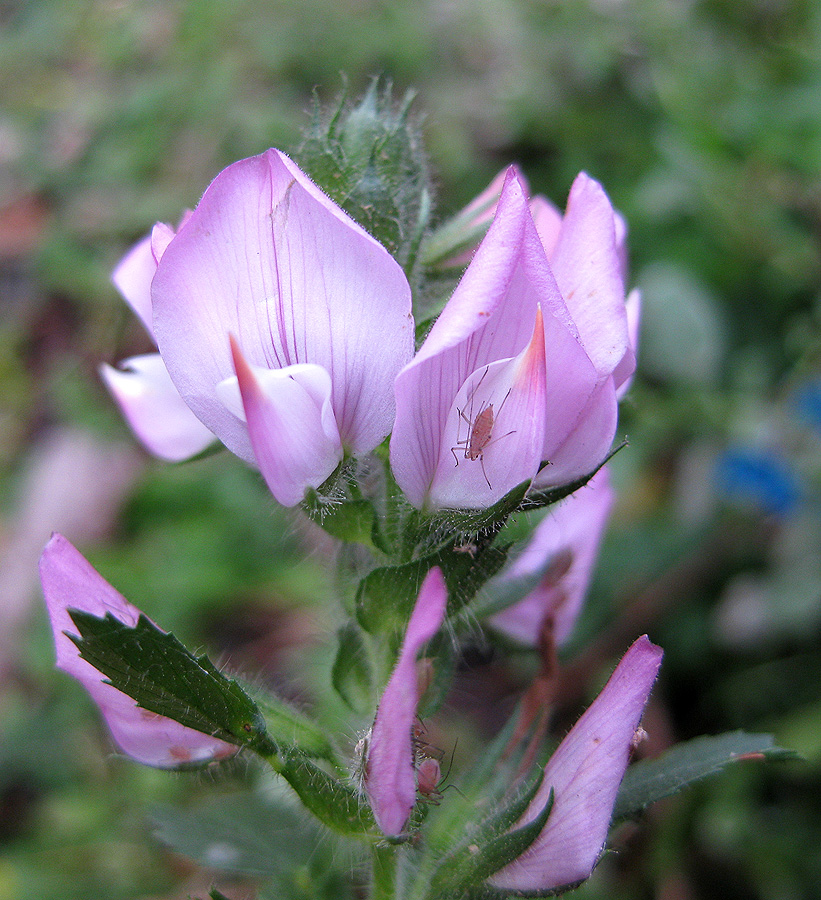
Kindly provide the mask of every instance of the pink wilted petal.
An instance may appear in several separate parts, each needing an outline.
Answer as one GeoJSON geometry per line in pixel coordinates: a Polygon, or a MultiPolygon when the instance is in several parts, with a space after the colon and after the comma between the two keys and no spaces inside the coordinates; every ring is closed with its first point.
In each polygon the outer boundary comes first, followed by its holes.
{"type": "Polygon", "coordinates": [[[366,752],[364,788],[378,825],[384,834],[394,837],[400,835],[416,801],[416,778],[413,753],[412,730],[420,697],[415,659],[423,645],[435,635],[444,620],[447,597],[447,590],[441,570],[435,567],[430,570],[423,583],[410,620],[398,660],[380,700],[366,752]]]}
{"type": "Polygon", "coordinates": [[[495,362],[473,373],[457,395],[445,426],[444,441],[451,453],[442,455],[431,485],[429,496],[434,505],[441,507],[478,508],[490,506],[523,481],[534,477],[542,459],[546,411],[546,369],[544,327],[541,310],[538,306],[531,343],[514,359],[495,362]]]}
{"type": "Polygon", "coordinates": [[[163,768],[171,768],[228,757],[237,752],[235,746],[183,726],[175,721],[140,708],[134,700],[107,683],[103,675],[79,655],[79,650],[67,634],[80,635],[67,610],[75,609],[100,617],[110,614],[128,626],[136,625],[140,612],[106,582],[62,535],[54,534],[46,547],[40,559],[40,575],[55,642],[57,666],[80,682],[98,706],[116,743],[127,755],[146,765],[163,768]]]}
{"type": "MultiPolygon", "coordinates": [[[[437,506],[434,480],[453,454],[452,415],[456,401],[469,379],[473,385],[480,379],[486,366],[518,357],[532,341],[537,308],[542,307],[547,363],[545,390],[545,448],[552,452],[565,440],[594,391],[599,377],[580,342],[578,333],[554,280],[529,211],[526,193],[514,170],[509,170],[499,203],[496,217],[452,297],[417,354],[396,378],[396,420],[391,441],[391,463],[398,483],[414,507],[437,506]]],[[[447,501],[474,506],[467,488],[460,497],[451,491],[447,501]]],[[[532,472],[511,470],[510,477],[514,485],[531,476],[532,472]]]]}
{"type": "Polygon", "coordinates": [[[628,763],[638,725],[661,662],[662,651],[643,636],[632,645],[599,695],[562,742],[545,767],[543,784],[517,826],[531,822],[544,809],[552,789],[554,802],[545,827],[535,841],[521,856],[488,879],[492,885],[504,890],[527,892],[546,891],[578,883],[590,875],[604,848],[617,792],[628,763]]]}
{"type": "Polygon", "coordinates": [[[331,381],[327,372],[317,365],[303,364],[272,370],[249,366],[232,336],[231,343],[237,377],[218,386],[220,395],[229,407],[228,394],[233,381],[241,395],[241,403],[255,457],[268,486],[277,501],[286,506],[293,506],[301,502],[308,487],[316,488],[331,475],[343,456],[341,441],[330,405],[331,381]]]}
{"type": "Polygon", "coordinates": [[[541,571],[547,561],[552,561],[539,584],[525,599],[495,615],[490,621],[493,627],[528,645],[536,645],[545,620],[549,617],[553,624],[552,633],[557,645],[561,645],[572,632],[588,587],[607,520],[614,500],[608,470],[604,467],[584,486],[550,510],[534,532],[524,551],[506,573],[506,578],[518,578],[541,571]]]}
{"type": "Polygon", "coordinates": [[[621,258],[616,241],[615,214],[602,186],[582,172],[573,183],[555,246],[549,254],[550,264],[586,350],[601,376],[610,375],[621,360],[628,345],[627,319],[624,305],[625,295],[621,258]]]}
{"type": "Polygon", "coordinates": [[[409,286],[401,269],[389,253],[334,204],[282,153],[271,150],[229,166],[212,182],[193,214],[164,252],[152,284],[155,334],[172,379],[189,407],[233,451],[250,462],[254,457],[245,423],[224,407],[216,386],[235,374],[227,335],[233,334],[245,360],[254,368],[281,369],[300,364],[320,365],[332,379],[330,403],[344,448],[354,454],[371,451],[390,431],[394,411],[393,378],[412,355],[413,335],[409,286]]]}
{"type": "Polygon", "coordinates": [[[182,461],[200,453],[214,442],[214,435],[199,421],[185,404],[171,381],[160,354],[149,354],[124,360],[119,370],[105,364],[100,367],[100,374],[119,406],[131,429],[148,450],[157,457],[171,461],[182,461]]]}

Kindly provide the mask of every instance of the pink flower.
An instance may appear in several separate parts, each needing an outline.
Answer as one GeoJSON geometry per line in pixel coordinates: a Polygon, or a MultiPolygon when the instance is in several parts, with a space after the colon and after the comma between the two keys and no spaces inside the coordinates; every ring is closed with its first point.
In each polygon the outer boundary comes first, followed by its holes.
{"type": "Polygon", "coordinates": [[[493,222],[460,283],[417,354],[396,379],[396,418],[391,444],[391,461],[398,484],[416,508],[481,508],[492,504],[515,486],[528,479],[541,488],[565,484],[594,470],[606,456],[615,432],[617,417],[616,368],[632,372],[621,258],[617,247],[615,215],[600,185],[582,174],[573,185],[566,214],[551,234],[547,232],[557,223],[545,212],[540,215],[543,230],[550,240],[550,263],[526,193],[515,169],[508,172],[493,222]]]}
{"type": "MultiPolygon", "coordinates": [[[[202,452],[215,440],[214,436],[196,417],[186,405],[173,385],[161,356],[156,353],[132,357],[123,361],[118,369],[105,364],[100,367],[100,374],[120,407],[125,418],[137,437],[152,454],[168,461],[181,461],[202,452]]],[[[157,264],[174,233],[169,226],[158,223],[150,234],[135,245],[118,265],[112,276],[113,282],[154,340],[153,315],[150,290],[157,264]]]]}
{"type": "MultiPolygon", "coordinates": [[[[154,256],[158,265],[151,281],[151,324],[172,385],[199,421],[237,455],[258,465],[275,498],[284,505],[295,505],[330,476],[346,454],[357,455],[372,451],[390,431],[394,412],[393,379],[413,353],[410,287],[401,269],[386,250],[332,202],[282,152],[271,150],[229,166],[212,182],[194,212],[154,256]]],[[[147,318],[144,300],[135,306],[147,318]]],[[[149,271],[144,258],[135,270],[149,271]]]]}
{"type": "Polygon", "coordinates": [[[625,393],[635,368],[640,314],[640,294],[636,289],[625,299],[624,291],[628,273],[626,242],[627,226],[623,218],[613,210],[600,184],[581,172],[572,185],[564,217],[550,201],[538,194],[531,201],[531,210],[540,238],[557,281],[585,345],[601,371],[610,371],[618,398],[625,393]],[[621,323],[626,318],[627,336],[626,345],[621,330],[617,333],[605,323],[614,317],[621,323]],[[613,355],[619,357],[613,366],[613,355]]]}
{"type": "Polygon", "coordinates": [[[542,626],[548,618],[552,619],[554,640],[559,646],[568,638],[575,624],[589,584],[600,544],[614,499],[608,471],[605,466],[588,483],[550,510],[534,532],[527,546],[507,572],[506,578],[523,577],[541,570],[549,560],[550,564],[538,585],[526,598],[492,617],[490,621],[494,627],[525,644],[532,645],[537,643],[542,626]]]}
{"type": "Polygon", "coordinates": [[[417,780],[414,761],[413,726],[420,697],[416,664],[416,657],[423,645],[435,635],[444,620],[447,597],[447,591],[441,569],[434,567],[425,578],[412,614],[397,662],[379,702],[373,726],[364,751],[364,789],[380,829],[388,836],[399,836],[416,802],[417,780]]]}
{"type": "Polygon", "coordinates": [[[88,692],[99,708],[117,745],[129,756],[146,765],[167,768],[225,758],[236,753],[236,746],[184,726],[175,721],[140,708],[135,701],[106,682],[104,676],[80,655],[77,647],[68,635],[80,636],[67,610],[75,609],[100,617],[110,614],[130,627],[137,623],[140,612],[102,578],[75,548],[62,535],[54,534],[46,547],[40,559],[40,575],[56,646],[57,667],[76,678],[88,692]]]}
{"type": "Polygon", "coordinates": [[[516,827],[520,827],[535,819],[544,808],[552,790],[553,804],[545,826],[532,845],[519,857],[492,876],[488,881],[499,889],[520,892],[545,892],[576,884],[590,876],[603,851],[617,793],[632,751],[639,722],[661,662],[662,652],[644,636],[632,645],[599,695],[562,742],[545,767],[542,785],[516,827]]]}

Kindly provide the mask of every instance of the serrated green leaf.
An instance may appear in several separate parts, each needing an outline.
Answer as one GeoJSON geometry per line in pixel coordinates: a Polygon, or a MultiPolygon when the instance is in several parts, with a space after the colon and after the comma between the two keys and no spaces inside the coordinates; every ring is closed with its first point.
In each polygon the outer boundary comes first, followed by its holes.
{"type": "Polygon", "coordinates": [[[475,597],[451,622],[457,629],[461,626],[473,626],[475,622],[483,620],[519,602],[531,593],[539,584],[555,562],[554,557],[549,557],[538,569],[531,573],[514,578],[495,578],[490,580],[475,597]]]}
{"type": "Polygon", "coordinates": [[[205,655],[195,657],[171,634],[162,631],[142,614],[134,627],[128,626],[109,613],[104,619],[75,610],[68,610],[81,636],[70,636],[78,647],[81,656],[103,674],[114,687],[131,697],[144,709],[167,717],[197,731],[262,752],[272,749],[264,720],[257,706],[236,682],[220,673],[205,655]]]}
{"type": "Polygon", "coordinates": [[[793,752],[776,747],[771,734],[750,734],[739,731],[715,736],[702,736],[675,746],[657,758],[638,762],[628,768],[615,803],[613,818],[620,819],[636,814],[654,802],[671,795],[702,779],[720,772],[729,764],[746,759],[771,759],[796,758],[793,752]]]}
{"type": "Polygon", "coordinates": [[[435,565],[442,569],[448,589],[449,611],[453,613],[466,603],[487,580],[499,571],[506,560],[508,548],[489,548],[472,556],[468,553],[447,549],[403,565],[381,567],[370,572],[361,582],[356,599],[357,619],[365,630],[373,634],[384,634],[403,630],[406,625],[427,572],[435,565]]]}
{"type": "Polygon", "coordinates": [[[350,621],[339,629],[338,634],[339,644],[332,668],[332,684],[339,695],[352,710],[359,713],[372,713],[375,700],[372,670],[361,630],[355,622],[350,621]]]}

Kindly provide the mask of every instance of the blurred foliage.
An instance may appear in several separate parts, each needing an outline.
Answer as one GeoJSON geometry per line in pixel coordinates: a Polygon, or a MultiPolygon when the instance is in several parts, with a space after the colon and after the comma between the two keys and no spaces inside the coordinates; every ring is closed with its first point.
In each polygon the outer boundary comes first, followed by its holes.
{"type": "MultiPolygon", "coordinates": [[[[534,189],[561,203],[579,168],[601,180],[629,222],[634,281],[644,289],[646,310],[640,375],[621,417],[631,445],[613,460],[621,498],[578,638],[567,654],[567,708],[592,695],[591,679],[646,629],[668,654],[646,727],[657,744],[733,728],[773,731],[780,745],[798,748],[807,761],[763,768],[754,763],[654,807],[575,897],[676,896],[723,900],[818,896],[821,795],[821,433],[819,429],[821,222],[821,7],[813,0],[488,0],[480,5],[466,0],[166,0],[0,0],[0,540],[0,551],[21,519],[17,489],[31,453],[58,425],[77,425],[110,442],[129,439],[95,376],[96,365],[148,349],[147,338],[116,296],[107,276],[122,252],[157,220],[175,222],[225,164],[271,145],[294,150],[314,99],[333,99],[347,75],[352,96],[382,73],[402,92],[417,89],[439,199],[435,222],[466,203],[509,161],[519,162],[534,189]]],[[[326,545],[304,522],[275,509],[258,478],[226,453],[184,466],[147,465],[103,540],[83,549],[119,590],[193,647],[205,644],[241,671],[316,709],[330,727],[352,727],[326,691],[336,622],[326,545]]],[[[38,612],[0,692],[0,900],[207,896],[212,876],[227,897],[254,896],[254,883],[239,884],[150,843],[147,810],[156,800],[186,808],[201,793],[230,796],[234,774],[173,777],[115,759],[93,709],[77,686],[53,672],[44,616],[38,612]]],[[[479,639],[464,655],[454,715],[485,729],[498,725],[488,697],[508,705],[534,668],[526,656],[502,674],[489,646],[479,639]]],[[[455,767],[483,738],[461,733],[455,767]]]]}

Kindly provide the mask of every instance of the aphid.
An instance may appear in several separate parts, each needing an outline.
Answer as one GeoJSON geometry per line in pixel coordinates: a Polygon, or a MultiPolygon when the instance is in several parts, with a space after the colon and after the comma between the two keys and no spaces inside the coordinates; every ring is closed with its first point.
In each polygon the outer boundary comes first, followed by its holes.
{"type": "Polygon", "coordinates": [[[639,726],[638,725],[631,740],[631,749],[636,750],[641,743],[646,740],[649,736],[643,727],[639,726]]]}
{"type": "Polygon", "coordinates": [[[455,754],[455,745],[446,773],[442,775],[441,762],[444,753],[440,750],[430,745],[425,739],[425,726],[420,720],[414,726],[412,737],[414,752],[414,762],[418,791],[423,801],[436,805],[441,802],[444,790],[450,787],[459,790],[453,785],[441,786],[448,780],[453,763],[453,758],[455,754]]]}
{"type": "Polygon", "coordinates": [[[496,419],[501,412],[510,393],[509,389],[499,407],[498,411],[494,416],[494,405],[490,403],[481,407],[473,417],[473,399],[488,371],[487,366],[483,374],[471,392],[468,404],[468,415],[464,410],[457,408],[460,422],[457,428],[457,437],[456,446],[451,448],[457,467],[460,462],[456,450],[463,451],[464,458],[468,460],[479,460],[484,478],[488,486],[492,491],[492,487],[484,466],[484,451],[493,443],[515,432],[513,431],[493,438],[493,429],[496,419]],[[461,420],[467,424],[468,432],[464,439],[460,439],[461,425],[461,420]]]}
{"type": "Polygon", "coordinates": [[[436,803],[441,799],[441,792],[437,789],[442,780],[441,767],[437,759],[428,757],[424,759],[417,765],[416,769],[417,787],[420,794],[429,801],[436,803]]]}

